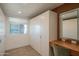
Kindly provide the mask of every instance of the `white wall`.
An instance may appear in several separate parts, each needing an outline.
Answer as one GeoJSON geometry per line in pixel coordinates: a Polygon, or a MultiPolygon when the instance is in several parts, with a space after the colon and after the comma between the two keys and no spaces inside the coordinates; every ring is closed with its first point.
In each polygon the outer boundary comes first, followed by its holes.
{"type": "Polygon", "coordinates": [[[57,13],[50,11],[49,20],[50,18],[49,23],[49,34],[50,32],[49,37],[49,41],[56,40],[57,40],[57,13]]]}
{"type": "Polygon", "coordinates": [[[13,35],[9,33],[9,21],[21,23],[26,23],[28,26],[29,22],[27,19],[16,18],[10,17],[8,18],[7,19],[7,34],[5,44],[5,50],[13,49],[16,48],[29,45],[29,34],[27,33],[28,34],[23,34],[13,35]]]}

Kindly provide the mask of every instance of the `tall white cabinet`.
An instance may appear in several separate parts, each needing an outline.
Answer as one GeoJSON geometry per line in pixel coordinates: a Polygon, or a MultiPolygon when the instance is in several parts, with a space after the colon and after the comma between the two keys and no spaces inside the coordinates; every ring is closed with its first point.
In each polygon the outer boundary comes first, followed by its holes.
{"type": "Polygon", "coordinates": [[[38,52],[43,56],[49,56],[49,41],[52,40],[56,40],[57,38],[57,14],[56,13],[49,10],[35,17],[30,20],[30,37],[31,37],[30,41],[30,45],[38,52]]]}
{"type": "Polygon", "coordinates": [[[5,41],[5,26],[6,28],[5,23],[5,16],[2,10],[1,9],[0,7],[0,56],[4,55],[5,49],[5,43],[4,45],[5,41]]]}

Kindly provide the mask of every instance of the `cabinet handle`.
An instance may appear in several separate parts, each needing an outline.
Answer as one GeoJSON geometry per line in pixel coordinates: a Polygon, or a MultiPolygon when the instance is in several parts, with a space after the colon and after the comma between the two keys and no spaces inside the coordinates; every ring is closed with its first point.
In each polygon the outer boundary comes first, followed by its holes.
{"type": "Polygon", "coordinates": [[[0,42],[1,44],[1,39],[0,42]]]}
{"type": "Polygon", "coordinates": [[[42,38],[40,34],[40,40],[42,38]]]}

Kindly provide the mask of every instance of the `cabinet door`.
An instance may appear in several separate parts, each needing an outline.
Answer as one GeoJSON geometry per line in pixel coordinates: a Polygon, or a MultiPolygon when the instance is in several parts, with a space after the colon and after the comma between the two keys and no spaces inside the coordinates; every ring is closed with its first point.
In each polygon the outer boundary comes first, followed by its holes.
{"type": "Polygon", "coordinates": [[[40,21],[41,25],[40,23],[41,30],[41,55],[46,56],[50,55],[49,54],[49,19],[47,11],[46,14],[45,12],[42,16],[41,14],[40,21]]]}
{"type": "Polygon", "coordinates": [[[31,21],[31,26],[30,24],[31,28],[30,27],[31,34],[31,45],[36,51],[40,53],[40,20],[36,18],[31,21]]]}
{"type": "Polygon", "coordinates": [[[5,51],[4,47],[5,35],[5,25],[4,21],[0,21],[0,55],[3,55],[4,53],[4,49],[5,51]]]}
{"type": "Polygon", "coordinates": [[[5,37],[5,18],[3,13],[0,8],[0,55],[3,55],[4,53],[5,47],[4,49],[5,37]]]}

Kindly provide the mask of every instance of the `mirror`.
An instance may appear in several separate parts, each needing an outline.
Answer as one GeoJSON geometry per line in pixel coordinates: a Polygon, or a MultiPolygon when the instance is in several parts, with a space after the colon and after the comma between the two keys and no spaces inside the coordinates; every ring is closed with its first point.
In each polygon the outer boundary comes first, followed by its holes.
{"type": "Polygon", "coordinates": [[[75,10],[71,10],[60,14],[60,38],[65,39],[69,39],[78,40],[78,11],[79,9],[73,9],[75,10]]]}

